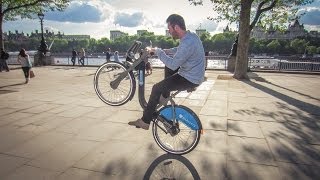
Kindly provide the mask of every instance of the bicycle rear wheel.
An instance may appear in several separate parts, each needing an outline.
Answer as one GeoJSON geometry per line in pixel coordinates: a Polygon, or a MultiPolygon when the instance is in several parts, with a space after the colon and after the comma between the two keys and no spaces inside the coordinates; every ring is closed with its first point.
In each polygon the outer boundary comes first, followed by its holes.
{"type": "Polygon", "coordinates": [[[121,73],[125,72],[126,71],[126,67],[122,64],[117,62],[107,62],[99,67],[95,74],[94,79],[94,86],[96,93],[101,100],[105,103],[109,105],[115,106],[119,106],[124,104],[130,100],[131,100],[135,92],[136,84],[133,73],[131,72],[127,73],[126,77],[121,80],[118,86],[114,87],[111,86],[111,83],[119,77],[121,73]]]}
{"type": "Polygon", "coordinates": [[[154,138],[159,147],[165,151],[172,154],[179,154],[179,155],[188,153],[194,149],[197,145],[200,139],[200,135],[202,130],[202,125],[197,115],[190,109],[184,106],[179,105],[175,106],[175,115],[178,125],[178,129],[176,133],[167,133],[171,131],[166,124],[172,124],[173,120],[173,111],[172,106],[168,105],[159,110],[159,114],[158,118],[154,120],[153,127],[152,129],[154,138]]]}

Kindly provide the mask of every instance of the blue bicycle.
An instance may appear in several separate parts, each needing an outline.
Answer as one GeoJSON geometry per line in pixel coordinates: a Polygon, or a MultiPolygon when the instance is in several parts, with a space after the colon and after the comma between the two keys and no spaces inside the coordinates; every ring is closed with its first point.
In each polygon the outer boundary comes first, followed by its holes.
{"type": "MultiPolygon", "coordinates": [[[[107,62],[101,65],[97,70],[94,77],[94,86],[96,93],[101,100],[105,103],[112,106],[119,106],[124,104],[133,98],[136,88],[136,80],[133,71],[136,70],[137,74],[139,90],[138,92],[139,98],[139,102],[142,108],[145,109],[147,105],[145,98],[145,65],[150,55],[148,48],[141,50],[140,48],[142,43],[136,40],[133,45],[128,49],[125,63],[113,62],[107,62]]],[[[170,102],[170,105],[166,105],[167,103],[160,104],[154,114],[152,129],[154,139],[161,149],[172,154],[185,154],[193,150],[197,145],[200,139],[200,135],[203,133],[202,125],[197,115],[192,110],[185,106],[176,104],[173,99],[181,91],[177,91],[172,93],[166,100],[166,102],[170,102]]],[[[188,89],[189,93],[195,89],[188,89]]]]}

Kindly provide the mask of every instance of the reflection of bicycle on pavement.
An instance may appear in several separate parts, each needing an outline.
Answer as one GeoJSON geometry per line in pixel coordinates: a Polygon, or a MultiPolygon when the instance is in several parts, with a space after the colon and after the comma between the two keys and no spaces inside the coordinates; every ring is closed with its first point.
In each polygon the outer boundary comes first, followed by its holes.
{"type": "MultiPolygon", "coordinates": [[[[123,105],[133,98],[136,88],[136,81],[132,70],[137,70],[138,74],[139,102],[142,108],[146,108],[147,104],[145,98],[145,65],[148,60],[149,55],[148,47],[140,52],[141,42],[137,41],[127,50],[127,60],[124,64],[117,62],[107,62],[100,66],[96,72],[94,78],[94,86],[96,93],[101,100],[108,105],[117,106],[123,105]]],[[[173,99],[180,91],[173,92],[167,99],[165,103],[159,105],[156,112],[154,113],[152,130],[154,139],[161,149],[169,153],[176,154],[184,154],[193,150],[197,145],[200,139],[200,135],[202,132],[202,125],[197,115],[190,109],[185,106],[175,104],[173,99]],[[169,101],[171,105],[164,105],[169,101]]]]}
{"type": "Polygon", "coordinates": [[[172,154],[164,154],[159,157],[153,161],[147,170],[144,176],[143,180],[157,180],[161,179],[166,180],[197,180],[201,179],[197,171],[190,161],[186,158],[185,157],[172,154]]]}

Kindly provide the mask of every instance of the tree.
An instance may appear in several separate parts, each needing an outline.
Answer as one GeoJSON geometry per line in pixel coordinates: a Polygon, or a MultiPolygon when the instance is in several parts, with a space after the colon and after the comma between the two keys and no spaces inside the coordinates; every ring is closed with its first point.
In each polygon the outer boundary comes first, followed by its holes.
{"type": "Polygon", "coordinates": [[[308,46],[306,47],[309,54],[316,54],[317,52],[317,47],[315,46],[308,46]]]}
{"type": "Polygon", "coordinates": [[[210,36],[209,32],[204,32],[206,33],[201,34],[200,38],[203,44],[203,45],[205,52],[208,52],[210,48],[210,36]]]}
{"type": "Polygon", "coordinates": [[[56,39],[55,42],[55,46],[53,46],[52,51],[56,52],[60,52],[67,51],[65,50],[71,51],[71,49],[67,49],[68,45],[68,41],[63,39],[56,39]]]}
{"type": "Polygon", "coordinates": [[[69,4],[70,0],[0,0],[0,44],[2,48],[4,48],[3,35],[3,22],[6,21],[13,21],[17,19],[18,18],[27,18],[31,19],[35,18],[37,14],[41,11],[45,12],[50,10],[52,11],[57,10],[61,11],[65,9],[69,4]]]}
{"type": "Polygon", "coordinates": [[[274,40],[270,42],[267,46],[267,48],[271,51],[269,52],[276,54],[274,53],[279,53],[279,51],[278,51],[281,47],[281,45],[279,41],[278,40],[274,40]]]}
{"type": "Polygon", "coordinates": [[[295,53],[302,54],[304,53],[306,48],[308,44],[309,43],[305,41],[307,40],[301,39],[293,39],[295,40],[291,41],[290,46],[291,47],[297,52],[295,53]]]}
{"type": "MultiPolygon", "coordinates": [[[[260,19],[261,22],[268,23],[273,22],[273,26],[274,25],[281,28],[286,23],[294,18],[298,17],[297,14],[299,6],[305,5],[314,2],[314,0],[210,0],[213,4],[213,11],[219,14],[212,18],[208,18],[216,21],[221,21],[226,20],[230,22],[230,23],[239,22],[239,38],[236,61],[235,71],[233,77],[238,79],[242,79],[247,78],[248,54],[250,34],[253,28],[260,19]]],[[[202,5],[204,0],[188,0],[191,4],[196,5],[202,5]]]]}
{"type": "Polygon", "coordinates": [[[212,37],[212,42],[214,51],[217,52],[221,54],[227,54],[230,50],[230,45],[231,47],[233,43],[234,37],[226,37],[225,34],[217,34],[212,37]]]}

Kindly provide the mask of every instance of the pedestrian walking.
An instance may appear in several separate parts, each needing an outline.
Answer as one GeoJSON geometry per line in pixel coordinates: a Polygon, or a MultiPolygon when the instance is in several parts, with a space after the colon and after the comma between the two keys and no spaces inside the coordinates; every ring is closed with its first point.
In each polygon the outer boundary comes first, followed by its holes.
{"type": "Polygon", "coordinates": [[[3,47],[2,49],[1,47],[1,51],[0,54],[1,52],[0,59],[0,71],[1,73],[4,68],[7,72],[9,72],[9,68],[7,62],[7,58],[8,60],[9,56],[8,52],[4,51],[3,47]]]}
{"type": "Polygon", "coordinates": [[[30,78],[30,70],[32,66],[28,53],[27,55],[25,49],[22,48],[19,53],[18,58],[17,60],[19,64],[21,64],[22,69],[26,80],[25,83],[27,84],[29,82],[30,78]]]}
{"type": "Polygon", "coordinates": [[[108,48],[106,54],[106,61],[109,62],[110,62],[111,54],[111,50],[112,49],[108,48]]]}
{"type": "Polygon", "coordinates": [[[115,51],[114,56],[114,61],[116,62],[120,62],[119,59],[119,55],[118,51],[115,51]]]}
{"type": "Polygon", "coordinates": [[[74,48],[72,51],[72,58],[71,59],[73,66],[75,66],[76,58],[78,54],[77,55],[77,50],[76,52],[74,48]]]}
{"type": "Polygon", "coordinates": [[[82,50],[80,52],[80,59],[78,60],[78,64],[82,64],[80,65],[84,66],[84,60],[86,55],[85,52],[84,48],[82,48],[82,50]]]}

